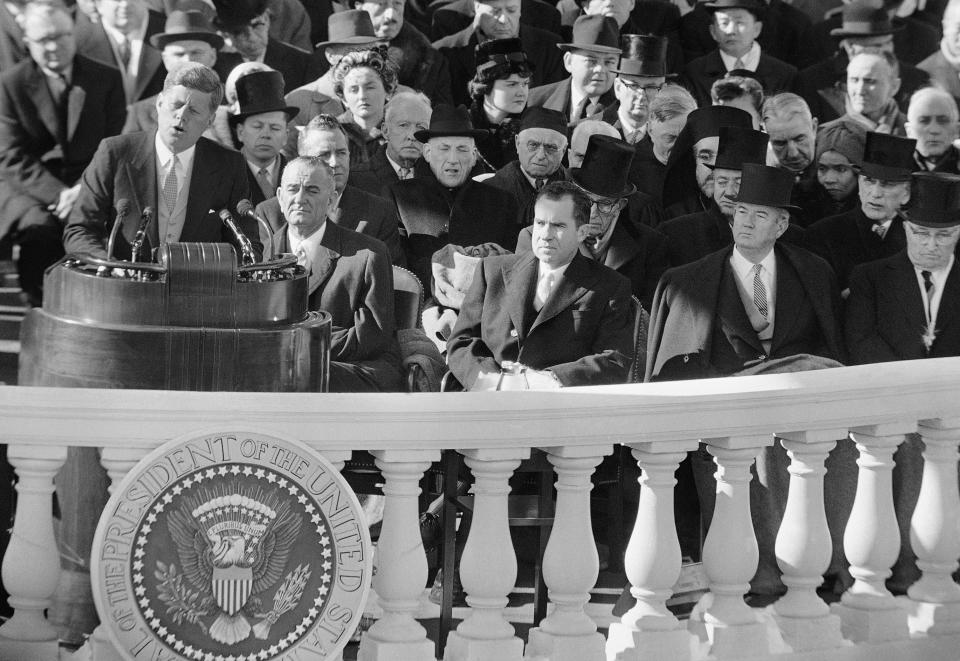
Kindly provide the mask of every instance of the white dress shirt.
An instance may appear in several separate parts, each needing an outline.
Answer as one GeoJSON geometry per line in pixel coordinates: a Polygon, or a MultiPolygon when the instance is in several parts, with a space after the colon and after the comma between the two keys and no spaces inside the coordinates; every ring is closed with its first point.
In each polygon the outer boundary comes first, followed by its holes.
{"type": "Polygon", "coordinates": [[[951,254],[948,264],[943,268],[936,270],[929,270],[931,274],[931,280],[934,286],[932,296],[928,296],[923,278],[921,272],[929,269],[924,269],[914,266],[918,284],[922,298],[925,312],[929,315],[927,321],[932,322],[935,326],[940,303],[949,273],[953,265],[955,257],[951,254]]]}
{"type": "Polygon", "coordinates": [[[738,68],[750,71],[755,72],[759,64],[761,52],[761,47],[755,40],[750,50],[740,58],[742,63],[740,67],[735,66],[738,58],[729,55],[720,50],[720,57],[727,71],[730,71],[738,68]]]}
{"type": "Polygon", "coordinates": [[[540,262],[538,268],[538,274],[537,285],[535,289],[534,306],[538,311],[542,308],[549,296],[556,288],[559,281],[569,264],[568,263],[556,268],[551,268],[542,262],[540,262]],[[549,276],[553,276],[553,283],[547,296],[541,298],[541,288],[542,284],[549,276]]]}
{"type": "Polygon", "coordinates": [[[186,218],[186,211],[190,183],[192,176],[192,167],[196,147],[194,146],[182,152],[177,153],[177,201],[172,212],[169,211],[163,199],[164,183],[172,165],[173,154],[157,135],[155,139],[155,148],[157,159],[157,189],[158,195],[156,207],[156,216],[158,224],[158,233],[161,244],[179,241],[186,218]]]}

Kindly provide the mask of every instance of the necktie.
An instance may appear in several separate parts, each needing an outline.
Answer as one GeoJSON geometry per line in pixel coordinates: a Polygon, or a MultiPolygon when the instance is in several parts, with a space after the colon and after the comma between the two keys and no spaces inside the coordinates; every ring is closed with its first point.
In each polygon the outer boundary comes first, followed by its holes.
{"type": "Polygon", "coordinates": [[[745,65],[742,57],[738,57],[735,61],[733,66],[733,70],[744,69],[745,69],[745,65]]]}
{"type": "Polygon", "coordinates": [[[267,168],[260,168],[257,174],[258,183],[264,195],[267,200],[272,199],[276,193],[275,188],[272,183],[269,171],[267,168]]]}
{"type": "Polygon", "coordinates": [[[638,142],[643,138],[643,134],[642,130],[638,129],[629,133],[629,135],[625,138],[628,144],[634,145],[638,142]]]}
{"type": "Polygon", "coordinates": [[[62,107],[65,103],[69,86],[65,78],[62,74],[55,74],[57,75],[47,77],[48,84],[53,100],[58,107],[62,107]]]}
{"type": "Polygon", "coordinates": [[[932,279],[932,273],[927,270],[922,270],[921,272],[927,297],[926,298],[927,315],[928,319],[932,319],[932,306],[931,308],[932,297],[935,290],[935,285],[932,279]]]}
{"type": "Polygon", "coordinates": [[[406,167],[399,167],[398,178],[401,180],[406,180],[412,178],[412,168],[406,167]]]}
{"type": "Polygon", "coordinates": [[[889,226],[885,225],[882,223],[877,223],[872,226],[872,231],[876,234],[882,239],[884,238],[889,226]]]}
{"type": "Polygon", "coordinates": [[[602,111],[602,107],[598,100],[591,100],[589,104],[585,107],[585,117],[591,117],[597,115],[602,111]]]}
{"type": "Polygon", "coordinates": [[[584,97],[579,103],[571,115],[571,121],[576,122],[585,117],[586,113],[586,108],[589,101],[589,97],[584,97]]]}
{"type": "Polygon", "coordinates": [[[542,189],[546,182],[546,178],[536,178],[535,181],[535,190],[539,192],[542,189]]]}
{"type": "Polygon", "coordinates": [[[129,40],[125,39],[125,38],[118,42],[117,47],[119,57],[124,69],[128,69],[131,55],[129,40]]]}
{"type": "Polygon", "coordinates": [[[172,214],[177,201],[178,193],[178,180],[176,172],[178,161],[176,155],[173,155],[169,172],[164,181],[162,194],[164,203],[167,209],[168,213],[172,214]]]}
{"type": "Polygon", "coordinates": [[[535,307],[537,311],[540,311],[548,299],[553,288],[556,276],[554,272],[551,272],[539,279],[536,290],[535,307]]]}
{"type": "Polygon", "coordinates": [[[766,289],[760,274],[762,268],[761,264],[754,264],[753,294],[754,300],[757,309],[764,318],[768,318],[768,306],[766,289]]]}

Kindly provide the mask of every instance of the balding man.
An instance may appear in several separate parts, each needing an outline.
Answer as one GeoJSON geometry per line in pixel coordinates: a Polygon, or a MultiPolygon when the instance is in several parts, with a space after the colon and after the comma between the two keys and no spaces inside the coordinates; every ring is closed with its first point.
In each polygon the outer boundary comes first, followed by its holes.
{"type": "Polygon", "coordinates": [[[954,144],[960,132],[960,115],[956,101],[950,94],[938,88],[930,87],[919,90],[912,95],[907,112],[907,121],[905,125],[907,136],[917,140],[917,146],[914,158],[920,170],[955,174],[960,173],[960,152],[954,144]]]}
{"type": "Polygon", "coordinates": [[[398,92],[387,102],[381,129],[385,142],[379,146],[368,161],[355,168],[352,173],[359,180],[351,182],[374,194],[388,196],[386,190],[389,185],[399,180],[413,178],[418,165],[422,169],[428,167],[422,160],[423,145],[414,134],[428,129],[432,110],[429,99],[420,92],[398,92]]]}
{"type": "Polygon", "coordinates": [[[846,88],[846,112],[843,116],[862,123],[869,131],[905,136],[904,125],[906,118],[897,105],[895,96],[901,85],[898,62],[892,54],[885,52],[870,53],[865,52],[852,57],[847,67],[846,88]]]}
{"type": "Polygon", "coordinates": [[[103,138],[119,133],[123,123],[125,98],[122,82],[117,71],[76,53],[73,22],[67,10],[54,5],[31,5],[24,10],[24,38],[31,57],[4,71],[0,79],[0,237],[11,235],[20,248],[18,267],[21,288],[33,305],[40,305],[44,269],[62,256],[62,225],[72,209],[80,189],[78,181],[103,138]]]}
{"type": "Polygon", "coordinates": [[[784,93],[769,98],[765,101],[762,111],[763,128],[770,135],[770,149],[774,165],[791,173],[795,179],[791,201],[794,208],[792,215],[793,221],[804,227],[820,219],[810,214],[809,210],[818,208],[816,202],[818,197],[817,166],[815,162],[817,122],[805,101],[796,94],[784,93]]]}

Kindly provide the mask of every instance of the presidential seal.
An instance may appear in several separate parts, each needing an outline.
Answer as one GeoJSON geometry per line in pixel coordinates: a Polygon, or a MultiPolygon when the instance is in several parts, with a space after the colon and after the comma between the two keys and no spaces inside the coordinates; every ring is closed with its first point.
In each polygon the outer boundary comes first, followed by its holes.
{"type": "Polygon", "coordinates": [[[97,611],[119,652],[127,659],[219,661],[309,660],[330,658],[344,646],[360,621],[372,573],[371,546],[358,501],[341,474],[318,454],[301,443],[239,431],[171,441],[144,458],[122,481],[102,514],[93,544],[92,582],[97,611]]]}

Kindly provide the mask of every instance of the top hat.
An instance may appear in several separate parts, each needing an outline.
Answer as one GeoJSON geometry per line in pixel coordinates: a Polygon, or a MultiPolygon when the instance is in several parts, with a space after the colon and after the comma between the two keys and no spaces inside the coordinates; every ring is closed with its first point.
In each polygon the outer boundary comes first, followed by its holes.
{"type": "Polygon", "coordinates": [[[910,181],[912,172],[917,168],[913,156],[916,146],[917,140],[873,132],[867,132],[860,174],[869,177],[889,181],[910,181]]]}
{"type": "Polygon", "coordinates": [[[241,123],[245,118],[255,115],[270,112],[282,111],[287,115],[288,121],[293,119],[299,112],[299,108],[287,105],[284,99],[284,77],[279,71],[257,71],[248,74],[238,79],[236,84],[237,102],[239,110],[229,118],[234,125],[241,123]]]}
{"type": "Polygon", "coordinates": [[[534,66],[527,57],[520,38],[508,38],[491,40],[478,44],[475,48],[476,75],[481,78],[485,71],[504,65],[511,65],[511,68],[526,69],[532,74],[534,66]]]}
{"type": "Polygon", "coordinates": [[[692,111],[688,116],[684,129],[688,134],[690,140],[689,145],[691,147],[702,138],[718,136],[722,126],[738,126],[751,129],[753,125],[751,116],[744,110],[730,106],[721,106],[706,106],[692,111]]]}
{"type": "Polygon", "coordinates": [[[170,13],[166,20],[164,32],[156,34],[150,37],[149,42],[155,48],[162,51],[168,43],[187,40],[202,41],[208,43],[215,49],[219,50],[224,44],[223,38],[214,31],[207,18],[201,11],[193,10],[186,11],[178,10],[170,13]]]}
{"type": "Polygon", "coordinates": [[[742,170],[745,163],[765,164],[769,137],[767,133],[739,126],[720,126],[719,131],[719,141],[715,164],[706,166],[712,169],[718,168],[734,170],[742,170]]]}
{"type": "Polygon", "coordinates": [[[331,14],[328,19],[328,39],[315,45],[315,49],[321,49],[331,45],[358,45],[373,44],[378,41],[372,21],[368,12],[364,10],[352,9],[331,14]]]}
{"type": "Polygon", "coordinates": [[[622,53],[619,66],[614,72],[623,75],[661,77],[666,76],[666,60],[668,40],[664,37],[654,35],[624,34],[621,38],[621,49],[622,53]]]}
{"type": "Polygon", "coordinates": [[[873,3],[855,0],[843,7],[841,27],[832,29],[830,35],[837,38],[878,36],[892,34],[902,29],[903,25],[894,25],[889,15],[885,9],[876,7],[873,3]]]}
{"type": "Polygon", "coordinates": [[[245,26],[255,18],[267,11],[267,0],[213,0],[217,13],[214,23],[218,28],[229,31],[245,26]]]}
{"type": "Polygon", "coordinates": [[[559,48],[564,51],[575,50],[584,50],[605,53],[620,54],[621,50],[619,42],[619,26],[614,18],[601,15],[583,15],[578,18],[573,26],[572,42],[558,44],[559,48]]]}
{"type": "Polygon", "coordinates": [[[480,138],[489,135],[488,131],[473,128],[468,109],[464,105],[454,106],[447,104],[440,104],[435,107],[431,116],[429,128],[425,130],[420,130],[414,133],[415,139],[422,143],[426,143],[431,138],[447,136],[480,138]]]}
{"type": "Polygon", "coordinates": [[[555,131],[565,136],[567,135],[567,119],[564,113],[557,110],[540,107],[530,107],[525,110],[520,119],[519,131],[534,128],[541,128],[555,131]]]}
{"type": "Polygon", "coordinates": [[[910,222],[922,226],[936,229],[954,227],[960,225],[960,176],[955,174],[924,172],[918,172],[912,176],[911,198],[903,213],[910,222]]]}
{"type": "Polygon", "coordinates": [[[581,168],[570,169],[570,179],[581,188],[592,194],[606,198],[621,198],[631,195],[636,191],[636,187],[628,181],[630,166],[635,154],[635,148],[624,141],[607,135],[593,134],[589,138],[581,168]]]}
{"type": "Polygon", "coordinates": [[[791,204],[791,195],[794,183],[794,174],[786,170],[755,163],[743,163],[742,168],[742,174],[740,187],[736,202],[772,207],[788,210],[800,210],[797,206],[791,204]]]}
{"type": "Polygon", "coordinates": [[[730,9],[743,9],[753,14],[757,20],[762,21],[765,15],[766,5],[762,0],[713,0],[704,4],[705,8],[712,12],[730,9]]]}

